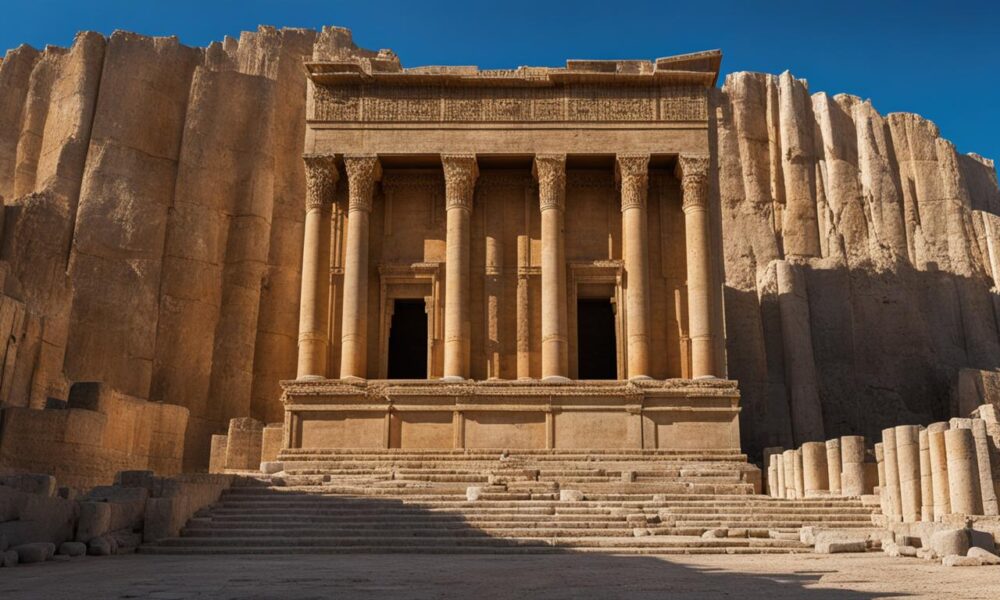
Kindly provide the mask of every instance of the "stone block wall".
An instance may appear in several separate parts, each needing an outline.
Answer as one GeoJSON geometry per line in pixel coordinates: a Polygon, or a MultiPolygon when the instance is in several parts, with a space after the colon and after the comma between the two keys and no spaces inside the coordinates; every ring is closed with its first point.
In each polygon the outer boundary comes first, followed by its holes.
{"type": "Polygon", "coordinates": [[[248,418],[237,418],[230,421],[227,435],[214,435],[212,439],[209,473],[234,473],[260,470],[263,463],[277,461],[283,443],[284,427],[283,423],[274,423],[266,425],[254,419],[248,418]]]}
{"type": "Polygon", "coordinates": [[[152,402],[130,396],[96,383],[83,383],[74,387],[64,408],[57,407],[40,410],[21,407],[4,407],[0,424],[0,473],[45,472],[56,476],[64,484],[81,489],[110,484],[118,471],[132,469],[148,469],[162,475],[172,475],[181,472],[188,413],[187,409],[179,406],[152,402]]]}

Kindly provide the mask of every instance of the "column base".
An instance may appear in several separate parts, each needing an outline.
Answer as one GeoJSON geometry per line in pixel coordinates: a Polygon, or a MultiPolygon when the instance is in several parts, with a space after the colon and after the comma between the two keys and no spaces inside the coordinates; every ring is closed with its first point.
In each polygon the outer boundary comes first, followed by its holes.
{"type": "Polygon", "coordinates": [[[539,381],[544,384],[569,384],[574,382],[570,379],[562,376],[548,376],[543,378],[539,381]]]}
{"type": "Polygon", "coordinates": [[[439,381],[443,383],[461,383],[467,381],[466,379],[460,376],[450,375],[442,377],[439,381]]]}

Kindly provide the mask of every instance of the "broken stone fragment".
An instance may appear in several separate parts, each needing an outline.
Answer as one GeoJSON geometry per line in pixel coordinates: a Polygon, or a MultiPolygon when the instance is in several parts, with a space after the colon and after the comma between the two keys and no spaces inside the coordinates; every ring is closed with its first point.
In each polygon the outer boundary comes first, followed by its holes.
{"type": "Polygon", "coordinates": [[[578,502],[584,500],[584,495],[582,491],[576,490],[560,490],[560,501],[569,502],[578,502]]]}
{"type": "Polygon", "coordinates": [[[467,501],[472,502],[477,501],[480,497],[482,493],[482,487],[476,486],[469,486],[466,491],[466,495],[467,501]]]}
{"type": "Polygon", "coordinates": [[[19,563],[29,564],[43,562],[50,559],[55,554],[55,546],[51,543],[31,543],[18,546],[12,549],[17,553],[19,563]]]}
{"type": "Polygon", "coordinates": [[[7,551],[0,553],[0,566],[5,567],[13,567],[18,565],[19,561],[19,557],[18,553],[14,550],[7,550],[7,551]]]}
{"type": "Polygon", "coordinates": [[[74,557],[82,556],[86,554],[87,548],[86,544],[79,542],[64,542],[59,546],[58,553],[60,555],[64,555],[74,557]]]}
{"type": "Polygon", "coordinates": [[[964,529],[951,529],[936,532],[931,536],[930,547],[940,556],[946,557],[950,555],[965,556],[968,551],[970,546],[968,532],[964,529]]]}
{"type": "Polygon", "coordinates": [[[967,553],[967,557],[978,558],[985,565],[1000,565],[1000,556],[978,547],[971,547],[967,553]]]}
{"type": "Polygon", "coordinates": [[[983,561],[977,557],[962,556],[955,554],[951,554],[946,556],[945,556],[942,562],[943,566],[951,567],[983,566],[983,561]]]}
{"type": "Polygon", "coordinates": [[[89,541],[88,546],[87,554],[91,556],[107,556],[112,554],[112,546],[110,541],[105,537],[98,537],[89,541]]]}
{"type": "Polygon", "coordinates": [[[838,542],[832,541],[819,541],[815,547],[815,552],[820,554],[851,553],[864,552],[868,549],[866,543],[862,541],[842,541],[838,542]]]}
{"type": "Polygon", "coordinates": [[[714,528],[708,530],[703,533],[701,537],[704,539],[715,539],[724,538],[728,537],[729,532],[727,528],[714,528]]]}

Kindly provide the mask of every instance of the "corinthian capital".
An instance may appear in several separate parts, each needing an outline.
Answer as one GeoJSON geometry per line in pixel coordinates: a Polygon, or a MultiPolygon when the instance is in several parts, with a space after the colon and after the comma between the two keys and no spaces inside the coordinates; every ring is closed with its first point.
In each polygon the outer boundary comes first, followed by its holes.
{"type": "Polygon", "coordinates": [[[306,209],[320,208],[325,203],[332,203],[339,175],[336,165],[335,157],[331,155],[315,154],[304,154],[303,159],[305,165],[306,183],[306,209]]]}
{"type": "Polygon", "coordinates": [[[680,179],[683,193],[682,209],[687,210],[694,208],[706,208],[708,201],[708,174],[710,162],[708,155],[691,155],[683,154],[678,157],[676,173],[680,179]]]}
{"type": "Polygon", "coordinates": [[[545,154],[534,157],[533,173],[538,182],[540,207],[541,212],[553,208],[563,210],[565,205],[565,197],[566,175],[565,170],[566,156],[561,154],[545,154]]]}
{"type": "Polygon", "coordinates": [[[349,155],[344,157],[345,168],[348,177],[349,211],[359,210],[370,212],[372,207],[375,183],[381,179],[382,171],[380,163],[377,157],[373,155],[349,155]]]}
{"type": "Polygon", "coordinates": [[[621,186],[621,211],[632,208],[645,206],[648,192],[648,169],[650,154],[617,154],[616,159],[616,177],[619,181],[621,186]]]}
{"type": "Polygon", "coordinates": [[[445,181],[446,195],[446,209],[459,208],[471,210],[476,180],[479,174],[475,155],[467,154],[443,154],[441,157],[445,181]]]}

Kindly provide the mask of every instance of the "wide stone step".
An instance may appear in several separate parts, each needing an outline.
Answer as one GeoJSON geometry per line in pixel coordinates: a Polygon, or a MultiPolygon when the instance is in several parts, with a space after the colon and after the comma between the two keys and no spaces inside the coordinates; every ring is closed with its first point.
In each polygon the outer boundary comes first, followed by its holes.
{"type": "Polygon", "coordinates": [[[394,527],[390,528],[365,526],[329,528],[321,527],[293,531],[286,528],[270,528],[220,529],[196,527],[186,528],[182,533],[182,537],[281,537],[312,538],[327,537],[331,538],[344,537],[429,537],[434,538],[457,537],[543,538],[564,537],[633,537],[632,528],[623,526],[596,528],[528,527],[480,527],[472,528],[467,525],[456,524],[452,526],[439,525],[431,527],[394,527]]]}
{"type": "Polygon", "coordinates": [[[143,546],[138,550],[142,553],[164,555],[294,555],[323,554],[327,555],[342,554],[459,554],[524,555],[560,553],[570,551],[574,553],[610,553],[618,555],[771,555],[797,553],[808,553],[813,550],[808,547],[757,547],[673,548],[653,547],[609,548],[580,546],[571,549],[555,546],[469,546],[460,547],[418,546],[403,547],[361,546],[344,547],[336,546],[284,547],[277,548],[265,546],[253,547],[177,546],[173,547],[155,546],[143,546]]]}

